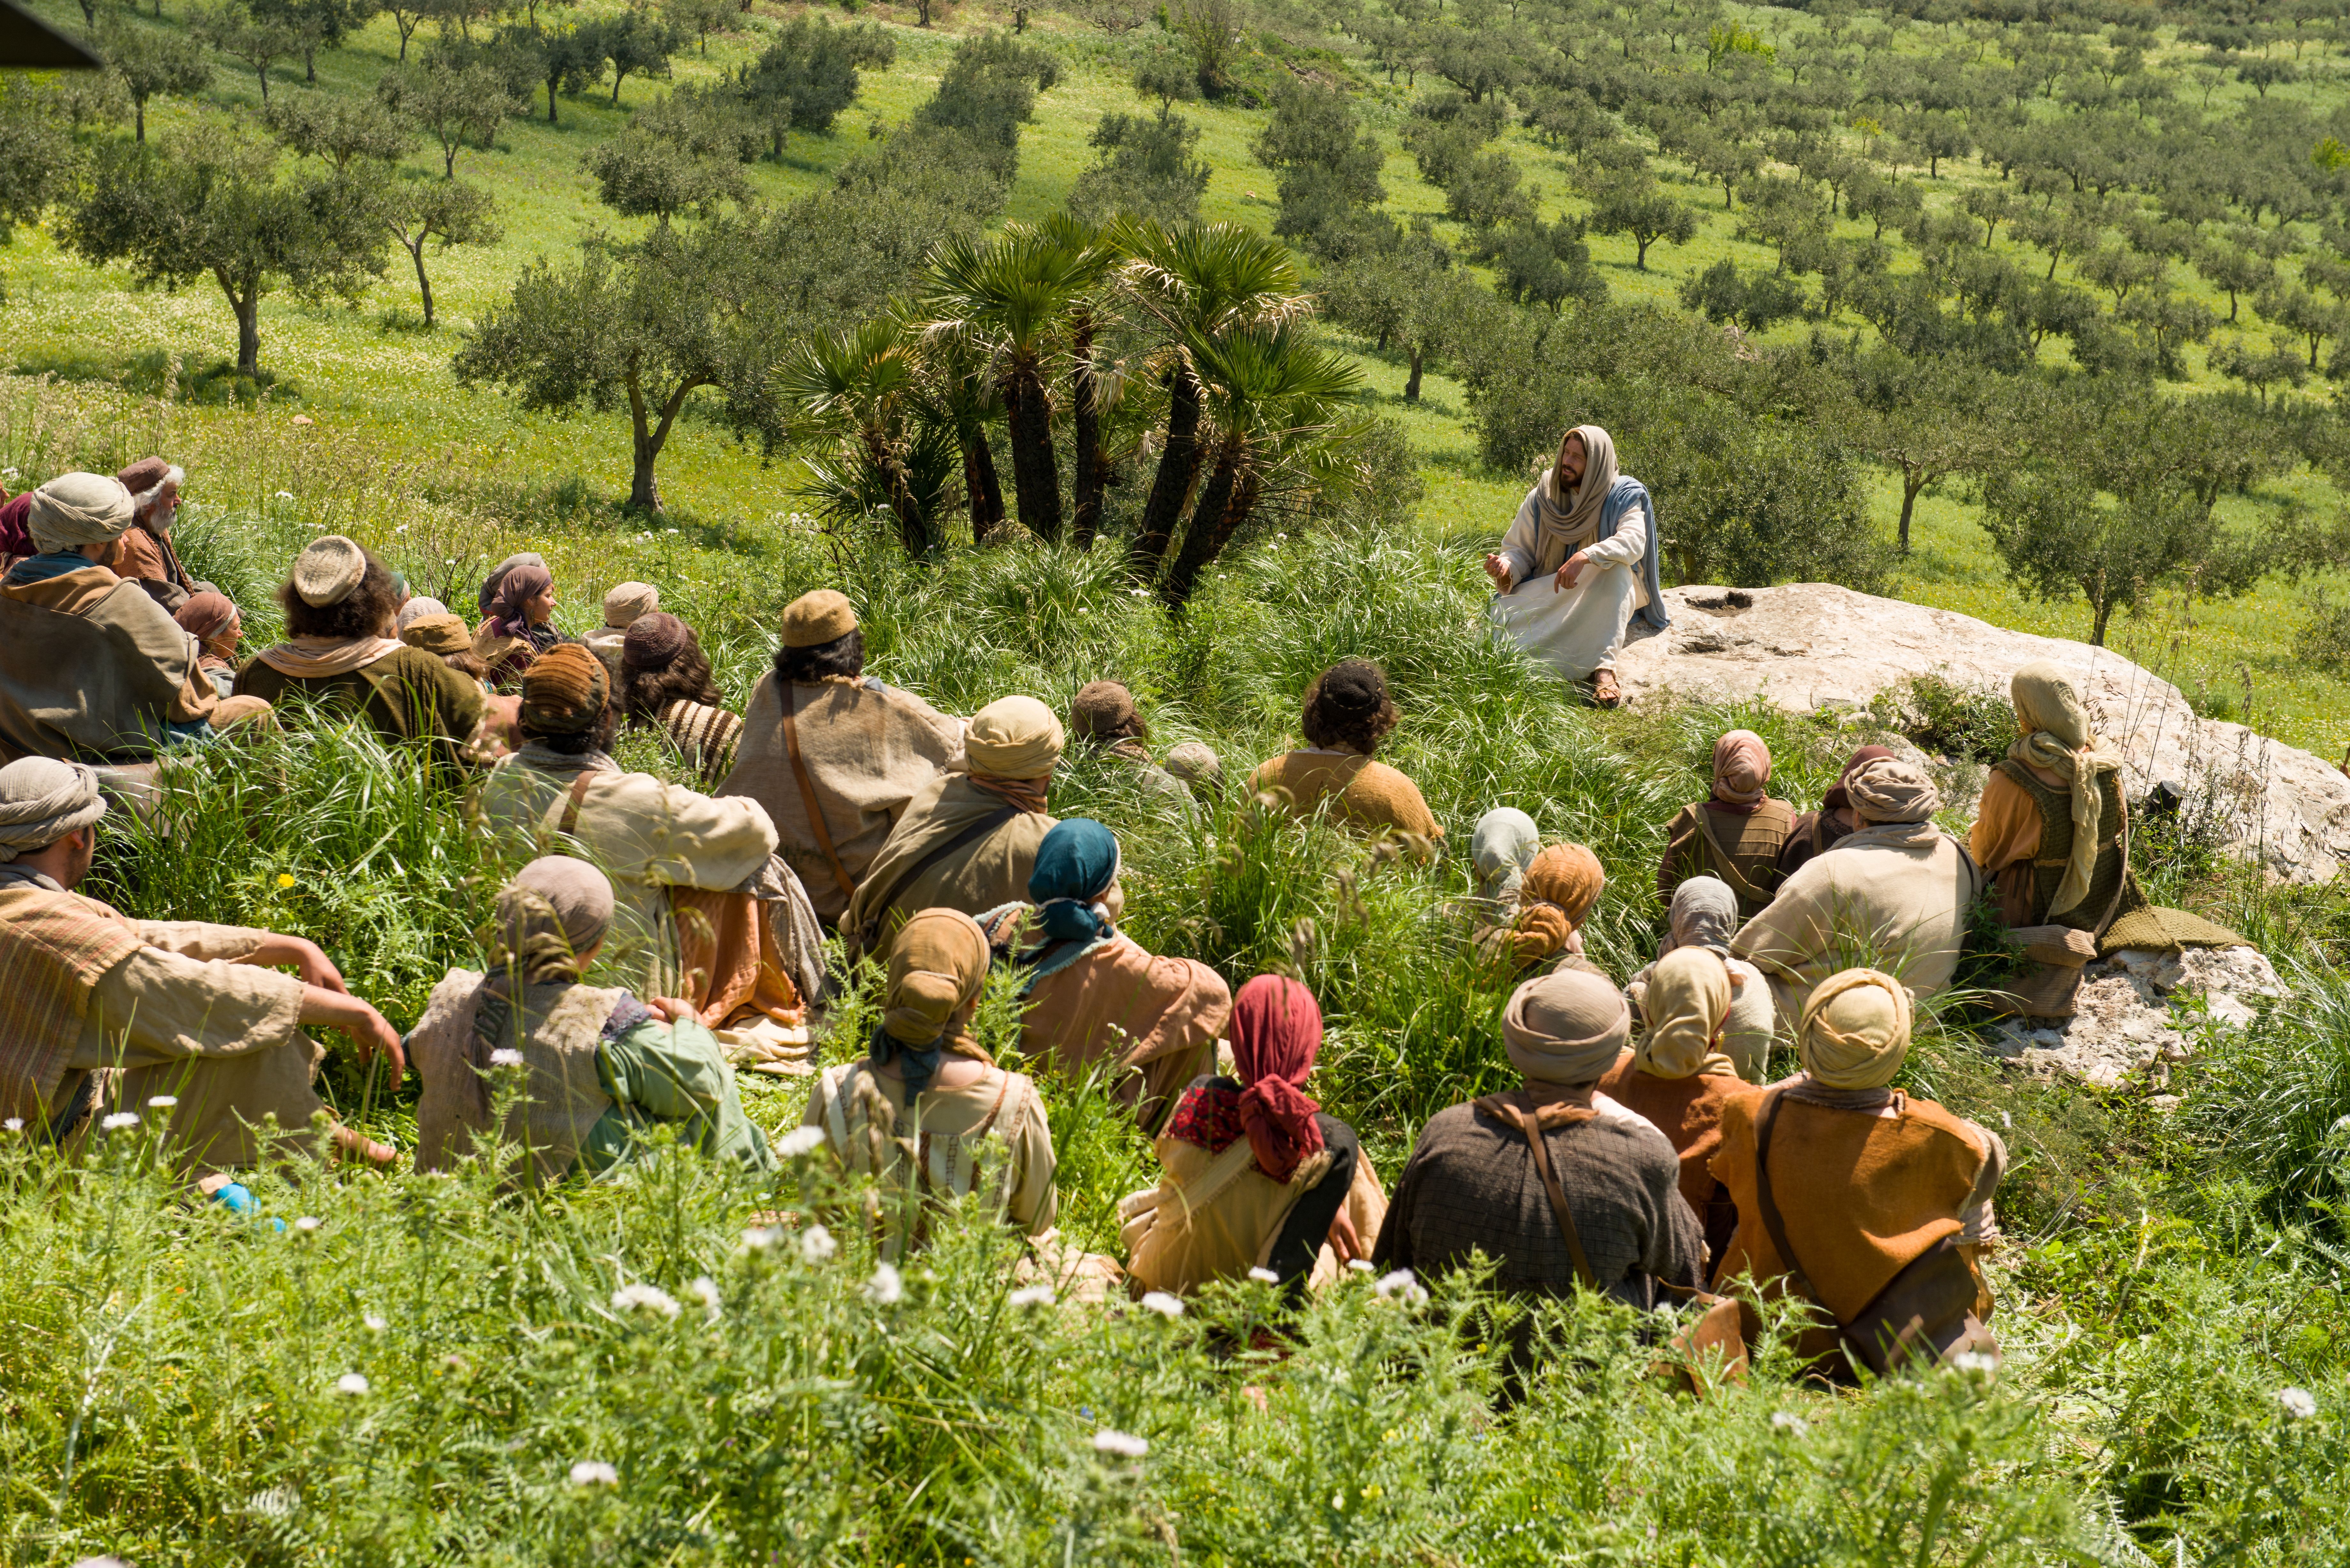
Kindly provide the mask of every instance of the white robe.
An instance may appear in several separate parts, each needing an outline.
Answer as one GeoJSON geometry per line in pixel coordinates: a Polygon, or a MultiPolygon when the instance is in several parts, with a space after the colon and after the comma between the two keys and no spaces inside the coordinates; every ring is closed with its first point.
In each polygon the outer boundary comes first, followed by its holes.
{"type": "Polygon", "coordinates": [[[1644,507],[1636,505],[1627,510],[1614,534],[1584,547],[1587,561],[1576,587],[1561,590],[1555,587],[1555,573],[1536,574],[1538,483],[1523,504],[1498,552],[1512,573],[1513,590],[1495,597],[1489,613],[1500,630],[1569,680],[1584,680],[1598,670],[1613,670],[1630,618],[1648,602],[1640,569],[1647,547],[1648,525],[1644,507]]]}

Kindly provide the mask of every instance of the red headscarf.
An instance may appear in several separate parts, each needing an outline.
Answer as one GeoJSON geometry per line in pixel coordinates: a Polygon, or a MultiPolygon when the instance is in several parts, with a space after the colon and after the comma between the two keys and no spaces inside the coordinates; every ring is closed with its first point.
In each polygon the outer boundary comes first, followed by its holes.
{"type": "Polygon", "coordinates": [[[1230,1030],[1239,1076],[1243,1085],[1239,1100],[1239,1116],[1260,1168],[1274,1181],[1286,1183],[1301,1160],[1325,1147],[1314,1117],[1319,1104],[1299,1088],[1314,1065],[1323,1036],[1323,1022],[1316,1000],[1302,983],[1284,977],[1261,973],[1245,983],[1235,998],[1230,1030]]]}

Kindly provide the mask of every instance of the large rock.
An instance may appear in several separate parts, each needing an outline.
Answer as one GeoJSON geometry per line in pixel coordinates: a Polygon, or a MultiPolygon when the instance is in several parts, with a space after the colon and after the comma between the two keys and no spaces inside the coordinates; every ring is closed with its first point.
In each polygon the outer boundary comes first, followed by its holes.
{"type": "Polygon", "coordinates": [[[2183,789],[2189,815],[2210,815],[2220,840],[2240,855],[2257,856],[2279,877],[2302,881],[2325,881],[2350,857],[2350,780],[2326,761],[2232,723],[2199,719],[2175,687],[2106,649],[1997,628],[1969,617],[1819,583],[1756,589],[1686,587],[1666,591],[1672,628],[1663,634],[1636,630],[1619,658],[1617,675],[1629,703],[1656,693],[1736,700],[1763,699],[1794,711],[1860,707],[1911,677],[1935,672],[1956,684],[2005,691],[2014,669],[2033,659],[2050,659],[2072,671],[2086,693],[2099,731],[2122,751],[2132,798],[2166,781],[2183,789]]]}
{"type": "Polygon", "coordinates": [[[2167,1079],[2167,1064],[2191,1055],[2196,1037],[2210,1029],[2241,1029],[2253,1020],[2259,1002],[2286,997],[2287,991],[2266,958],[2250,947],[2167,953],[2127,949],[2088,967],[2076,997],[2076,1016],[2064,1022],[2008,1020],[1983,1036],[1987,1050],[2034,1075],[2072,1077],[2108,1089],[2149,1068],[2158,1082],[2167,1079]]]}

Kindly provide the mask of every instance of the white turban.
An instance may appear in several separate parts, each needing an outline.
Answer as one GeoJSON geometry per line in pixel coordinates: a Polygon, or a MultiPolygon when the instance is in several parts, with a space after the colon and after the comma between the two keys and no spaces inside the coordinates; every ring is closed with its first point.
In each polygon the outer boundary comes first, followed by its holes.
{"type": "Polygon", "coordinates": [[[0,863],[13,862],[24,854],[38,852],[71,833],[95,823],[107,810],[94,770],[80,763],[43,757],[26,757],[0,769],[0,863]]]}

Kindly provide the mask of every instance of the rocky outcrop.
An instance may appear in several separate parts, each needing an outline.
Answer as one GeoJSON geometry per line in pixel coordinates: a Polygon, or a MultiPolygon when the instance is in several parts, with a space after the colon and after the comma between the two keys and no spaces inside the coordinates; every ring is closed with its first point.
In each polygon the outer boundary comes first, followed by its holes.
{"type": "Polygon", "coordinates": [[[2032,659],[2051,659],[2073,671],[2088,698],[2100,731],[2122,752],[2133,799],[2167,782],[2184,792],[2182,810],[2210,824],[2217,839],[2237,853],[2260,858],[2276,876],[2300,881],[2324,881],[2350,859],[2350,780],[2329,763],[2237,724],[2199,719],[2176,688],[2108,649],[1997,628],[1972,618],[1818,583],[1755,589],[1683,587],[1665,593],[1673,626],[1662,634],[1636,629],[1618,659],[1617,677],[1630,704],[1660,693],[1734,701],[1762,699],[1795,711],[1859,708],[1913,677],[1934,672],[1958,685],[2003,691],[2014,669],[2032,659]]]}
{"type": "Polygon", "coordinates": [[[2191,1055],[2196,1039],[2209,1029],[2241,1029],[2251,1022],[2262,1001],[2281,999],[2288,993],[2270,962],[2251,947],[2195,949],[2175,954],[2126,949],[2087,967],[2076,1001],[2077,1014],[2065,1022],[2008,1020],[1982,1036],[1982,1044],[1994,1054],[2032,1074],[2073,1077],[2109,1089],[2143,1072],[2159,1085],[2167,1081],[2168,1065],[2191,1055]]]}

